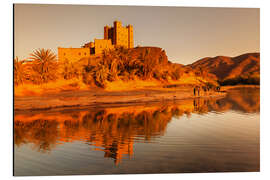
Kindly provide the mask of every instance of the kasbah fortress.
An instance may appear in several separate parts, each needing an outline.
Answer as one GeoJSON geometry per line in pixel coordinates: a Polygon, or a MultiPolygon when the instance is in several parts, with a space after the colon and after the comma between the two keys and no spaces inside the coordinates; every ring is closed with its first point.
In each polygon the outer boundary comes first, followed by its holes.
{"type": "Polygon", "coordinates": [[[117,47],[133,48],[134,47],[133,34],[133,26],[129,25],[125,27],[123,27],[120,21],[114,21],[113,26],[114,27],[105,26],[104,29],[104,39],[94,39],[94,42],[90,42],[85,44],[80,48],[66,48],[58,47],[58,60],[61,62],[67,61],[70,62],[75,62],[83,58],[101,54],[105,50],[111,50],[117,47]]]}

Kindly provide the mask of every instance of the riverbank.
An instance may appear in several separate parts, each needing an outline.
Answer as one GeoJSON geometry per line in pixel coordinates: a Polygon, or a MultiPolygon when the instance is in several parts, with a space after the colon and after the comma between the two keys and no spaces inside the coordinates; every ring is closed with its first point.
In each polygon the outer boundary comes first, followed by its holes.
{"type": "Polygon", "coordinates": [[[56,108],[66,107],[101,106],[105,106],[119,104],[135,104],[155,102],[171,101],[202,97],[209,97],[222,96],[226,95],[226,92],[220,92],[210,91],[206,93],[204,92],[200,92],[200,95],[193,95],[193,86],[185,85],[180,86],[164,88],[151,88],[135,90],[125,91],[106,91],[100,88],[91,89],[91,90],[65,91],[59,93],[55,93],[38,96],[15,96],[14,103],[14,111],[33,110],[42,110],[56,108]]]}
{"type": "Polygon", "coordinates": [[[242,88],[260,88],[260,85],[226,85],[228,86],[223,86],[221,87],[221,91],[227,91],[231,89],[242,88]]]}

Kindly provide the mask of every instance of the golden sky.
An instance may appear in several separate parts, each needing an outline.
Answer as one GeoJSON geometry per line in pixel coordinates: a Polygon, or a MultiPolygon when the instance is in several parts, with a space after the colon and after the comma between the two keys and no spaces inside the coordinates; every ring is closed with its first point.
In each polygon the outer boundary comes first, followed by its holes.
{"type": "Polygon", "coordinates": [[[183,64],[189,64],[201,58],[221,55],[228,56],[235,56],[249,52],[260,52],[260,10],[257,8],[211,8],[189,7],[164,7],[142,6],[102,6],[80,5],[61,5],[17,4],[14,7],[14,38],[15,55],[22,59],[27,58],[34,49],[41,48],[50,48],[57,54],[57,47],[79,47],[85,43],[94,40],[94,38],[103,38],[103,29],[105,25],[112,25],[115,20],[121,21],[123,25],[132,24],[134,27],[134,45],[147,46],[157,46],[166,50],[169,60],[175,62],[183,64]]]}

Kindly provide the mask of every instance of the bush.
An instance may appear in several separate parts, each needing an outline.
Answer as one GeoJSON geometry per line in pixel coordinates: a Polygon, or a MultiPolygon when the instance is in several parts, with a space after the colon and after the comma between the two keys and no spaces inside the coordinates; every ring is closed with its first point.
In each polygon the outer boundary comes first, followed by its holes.
{"type": "Polygon", "coordinates": [[[224,86],[229,85],[233,85],[244,84],[253,85],[251,84],[256,85],[260,85],[260,78],[258,77],[245,77],[237,76],[239,77],[223,80],[224,81],[219,81],[219,84],[224,86]]]}
{"type": "Polygon", "coordinates": [[[79,67],[77,66],[76,65],[76,64],[71,62],[65,61],[62,66],[62,71],[61,73],[64,79],[68,80],[74,78],[79,78],[80,72],[81,71],[79,67]]]}
{"type": "Polygon", "coordinates": [[[83,83],[84,83],[88,85],[91,85],[89,86],[96,84],[93,82],[95,82],[93,77],[91,73],[87,72],[89,73],[85,72],[84,72],[82,73],[82,77],[83,83]]]}

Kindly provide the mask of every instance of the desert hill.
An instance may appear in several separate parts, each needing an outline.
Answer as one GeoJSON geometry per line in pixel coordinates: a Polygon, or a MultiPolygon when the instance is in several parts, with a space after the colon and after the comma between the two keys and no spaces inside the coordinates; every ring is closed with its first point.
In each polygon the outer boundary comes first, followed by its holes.
{"type": "Polygon", "coordinates": [[[252,79],[252,83],[254,81],[259,82],[260,74],[260,53],[247,53],[242,55],[234,57],[221,56],[213,57],[207,57],[199,60],[187,66],[192,68],[193,69],[201,69],[208,72],[213,74],[217,77],[220,82],[225,82],[231,80],[239,79],[243,80],[248,79],[252,79]]]}

